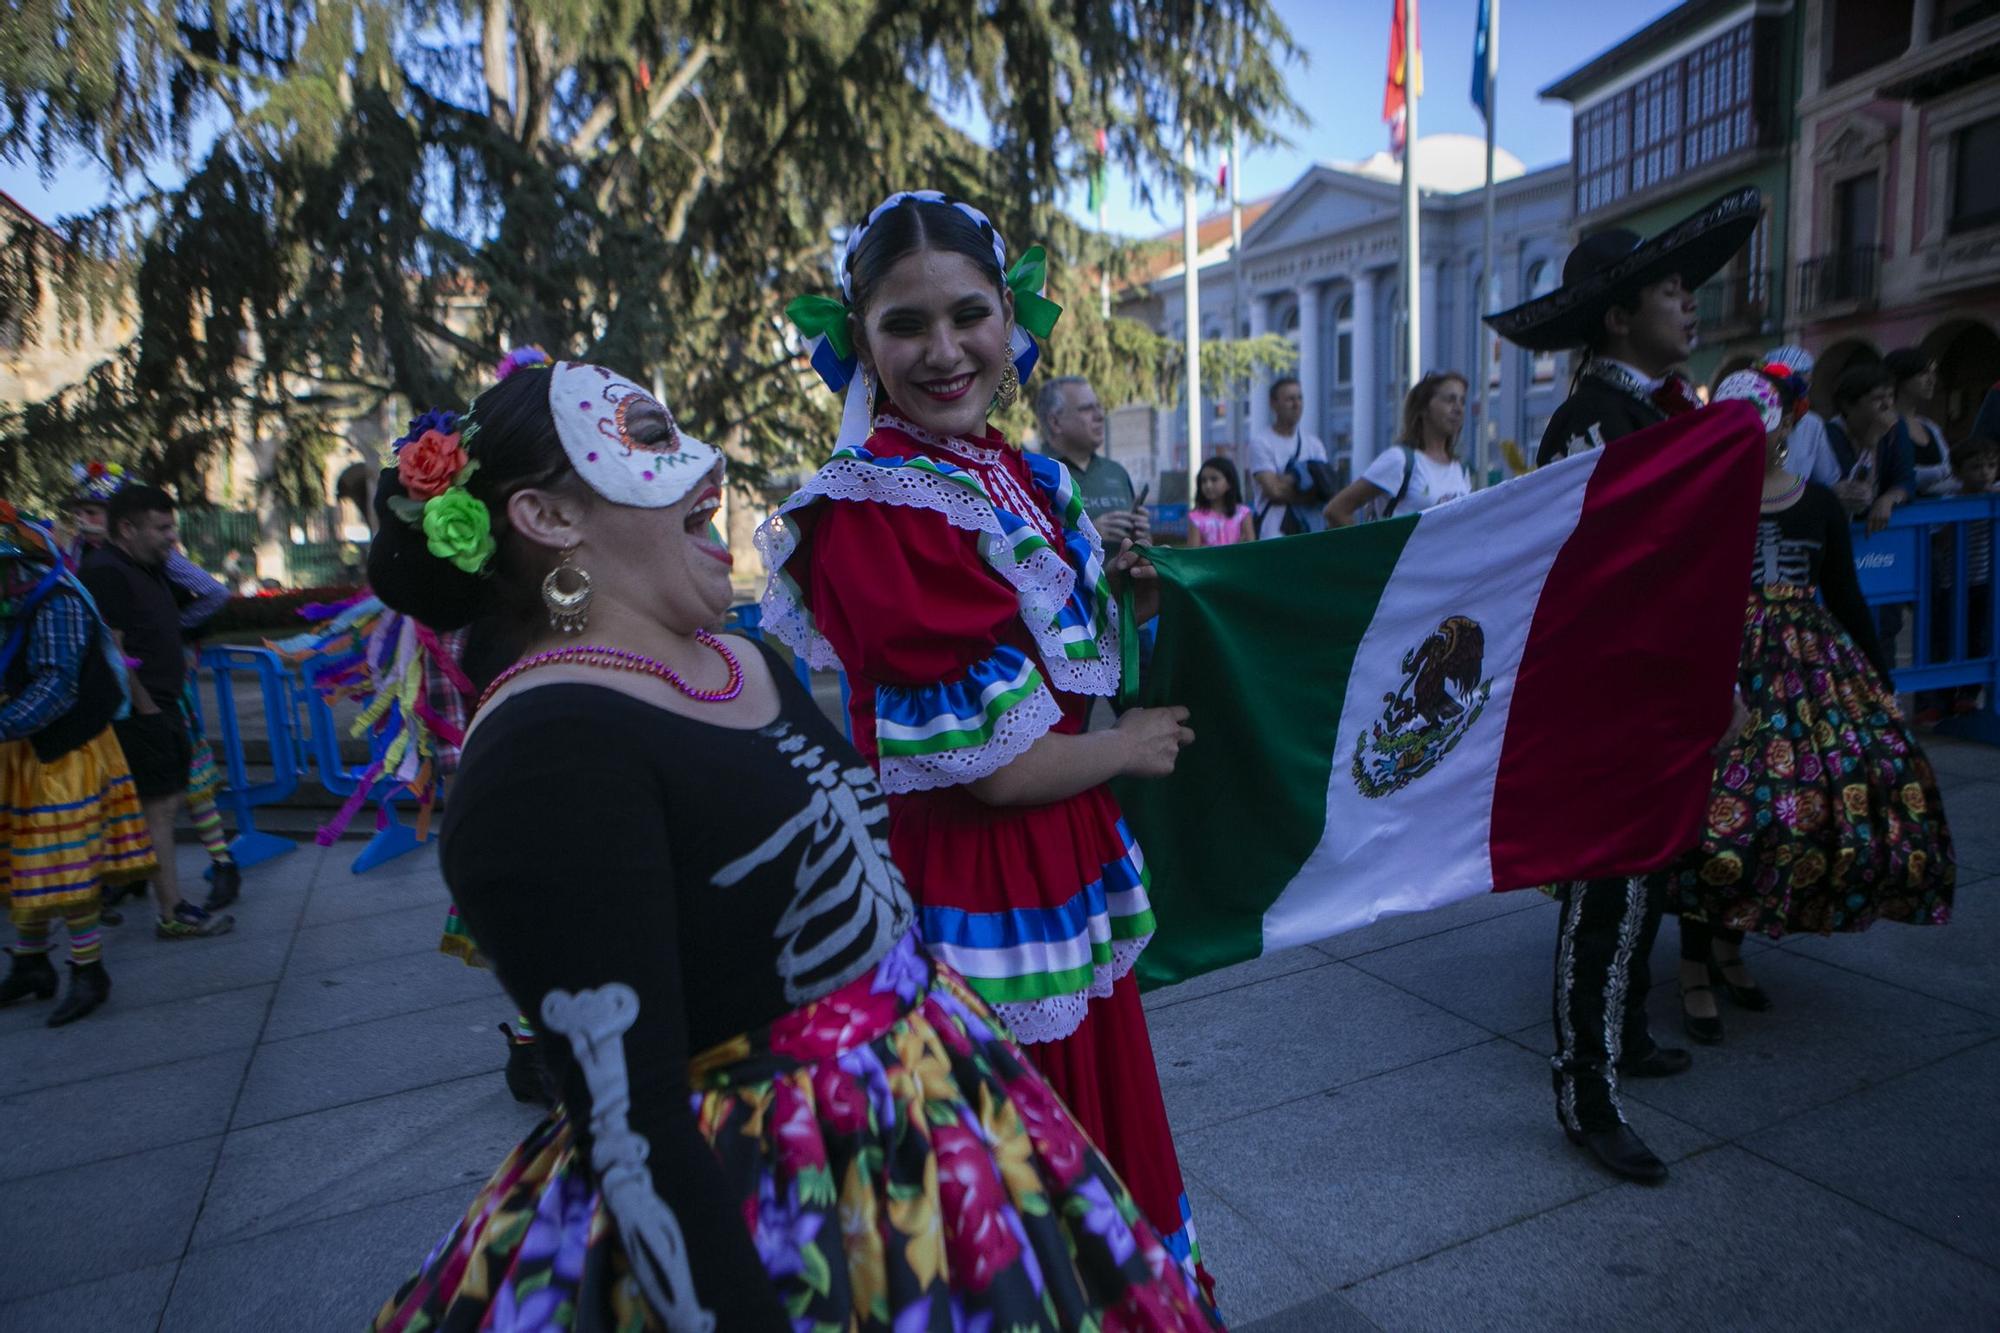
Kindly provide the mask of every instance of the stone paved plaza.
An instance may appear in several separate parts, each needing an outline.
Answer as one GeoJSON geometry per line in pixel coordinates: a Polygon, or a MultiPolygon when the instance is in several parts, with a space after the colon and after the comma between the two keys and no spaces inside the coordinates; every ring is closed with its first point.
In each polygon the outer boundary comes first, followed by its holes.
{"type": "MultiPolygon", "coordinates": [[[[1753,964],[1779,1006],[1767,1016],[1725,1011],[1730,1038],[1685,1076],[1630,1089],[1634,1123],[1674,1168],[1663,1189],[1615,1183],[1562,1141],[1552,1116],[1545,1060],[1553,907],[1538,894],[1514,893],[1378,926],[1213,975],[1149,997],[1158,1059],[1208,1259],[1238,1329],[1993,1329],[2000,1324],[2000,750],[1935,742],[1963,867],[1957,921],[1941,931],[1884,926],[1857,937],[1753,947],[1753,964]]],[[[498,1024],[511,1010],[489,978],[433,951],[447,901],[430,852],[358,878],[347,871],[359,844],[308,847],[250,874],[233,936],[173,945],[152,939],[140,911],[107,935],[112,1002],[87,1022],[51,1032],[40,1004],[0,1012],[0,1327],[10,1333],[360,1329],[535,1118],[501,1087],[498,1024]]],[[[1671,922],[1655,955],[1654,1023],[1664,1037],[1677,1033],[1671,922]]]]}

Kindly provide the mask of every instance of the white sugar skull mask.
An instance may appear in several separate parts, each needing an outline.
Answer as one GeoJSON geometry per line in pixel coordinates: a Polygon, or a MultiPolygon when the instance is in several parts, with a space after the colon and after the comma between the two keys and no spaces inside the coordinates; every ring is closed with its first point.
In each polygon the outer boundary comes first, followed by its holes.
{"type": "Polygon", "coordinates": [[[679,430],[666,406],[638,385],[599,365],[558,361],[550,371],[550,405],[561,444],[573,467],[597,494],[617,505],[650,509],[663,508],[678,502],[703,481],[722,456],[716,448],[679,430]]]}

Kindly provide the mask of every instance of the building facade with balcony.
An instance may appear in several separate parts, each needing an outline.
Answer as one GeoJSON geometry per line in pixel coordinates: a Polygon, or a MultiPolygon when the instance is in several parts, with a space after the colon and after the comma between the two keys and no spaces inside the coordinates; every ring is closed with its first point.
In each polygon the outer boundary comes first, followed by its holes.
{"type": "MultiPolygon", "coordinates": [[[[1362,162],[1315,165],[1276,197],[1258,202],[1243,234],[1240,264],[1231,252],[1226,213],[1198,230],[1200,310],[1205,340],[1279,333],[1297,344],[1306,429],[1324,439],[1338,470],[1356,476],[1397,434],[1404,369],[1399,267],[1401,246],[1400,165],[1385,152],[1362,162]]],[[[1472,381],[1476,407],[1481,315],[1555,286],[1566,247],[1570,183],[1566,163],[1530,172],[1504,150],[1496,154],[1495,247],[1499,295],[1481,303],[1484,140],[1449,134],[1421,137],[1416,145],[1421,206],[1420,370],[1459,369],[1472,381]]],[[[1191,455],[1184,409],[1128,408],[1112,415],[1109,448],[1136,478],[1156,480],[1154,495],[1169,504],[1184,499],[1191,455]]],[[[1490,372],[1498,440],[1525,441],[1528,453],[1565,392],[1563,360],[1503,346],[1490,372]]],[[[1204,386],[1202,454],[1240,455],[1252,432],[1268,423],[1267,374],[1242,385],[1204,386]]],[[[1178,340],[1184,332],[1183,271],[1177,263],[1121,297],[1118,312],[1178,340]]],[[[1470,463],[1478,425],[1471,410],[1460,449],[1470,463]]]]}
{"type": "Polygon", "coordinates": [[[1697,293],[1703,334],[1686,371],[1700,383],[1712,383],[1780,341],[1787,317],[1792,110],[1797,98],[1799,27],[1792,0],[1689,0],[1539,92],[1544,99],[1569,103],[1573,109],[1574,229],[1578,238],[1616,227],[1653,234],[1723,193],[1754,185],[1764,194],[1764,217],[1744,249],[1697,293]]]}
{"type": "Polygon", "coordinates": [[[1800,93],[1792,175],[1793,333],[1820,356],[1823,383],[1857,359],[1907,345],[1925,348],[1940,365],[1940,392],[1929,413],[1954,441],[1966,434],[1984,391],[2000,377],[2000,0],[1800,0],[1800,93]]]}

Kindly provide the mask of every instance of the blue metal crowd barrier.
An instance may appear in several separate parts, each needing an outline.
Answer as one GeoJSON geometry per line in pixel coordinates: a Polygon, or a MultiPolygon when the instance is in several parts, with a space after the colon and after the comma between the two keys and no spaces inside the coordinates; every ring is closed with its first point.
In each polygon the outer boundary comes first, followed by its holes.
{"type": "MultiPolygon", "coordinates": [[[[299,845],[293,840],[256,830],[252,809],[287,799],[298,789],[300,766],[287,672],[280,657],[269,649],[241,646],[216,646],[203,650],[198,661],[210,674],[215,704],[212,743],[227,779],[217,801],[232,810],[238,832],[229,844],[232,857],[244,869],[294,851],[299,845]],[[250,783],[234,687],[237,672],[253,671],[259,683],[271,754],[272,779],[250,783]]],[[[203,718],[198,687],[193,693],[198,725],[203,718]]]]}
{"type": "MultiPolygon", "coordinates": [[[[358,791],[370,764],[349,765],[339,753],[340,725],[318,682],[324,667],[320,658],[310,658],[299,668],[293,697],[304,711],[310,746],[302,752],[301,772],[308,757],[323,788],[344,801],[358,791]]],[[[408,792],[394,781],[378,779],[371,784],[365,800],[377,809],[378,828],[351,864],[351,873],[362,874],[422,846],[413,827],[403,824],[396,814],[396,800],[408,792]]]]}
{"type": "Polygon", "coordinates": [[[1874,608],[1911,608],[1900,620],[1911,630],[1908,663],[1894,668],[1892,681],[1899,693],[1982,686],[1986,697],[1977,712],[1940,721],[1940,732],[2000,746],[2000,713],[1995,710],[1996,695],[2000,695],[2000,652],[1996,652],[1994,626],[2000,623],[2000,582],[1993,579],[1992,556],[2000,518],[2000,495],[1973,495],[1920,500],[1897,509],[1882,532],[1870,535],[1857,525],[1854,540],[1855,561],[1864,599],[1874,608]],[[1985,583],[1973,585],[1975,545],[1984,546],[1985,583]]]}

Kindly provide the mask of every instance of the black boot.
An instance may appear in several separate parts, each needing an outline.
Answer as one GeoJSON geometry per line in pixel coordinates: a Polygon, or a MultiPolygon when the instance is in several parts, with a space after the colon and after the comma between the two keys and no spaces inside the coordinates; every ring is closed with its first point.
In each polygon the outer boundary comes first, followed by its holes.
{"type": "Polygon", "coordinates": [[[1642,1183],[1657,1184],[1667,1180],[1668,1168],[1626,1124],[1621,1123],[1604,1130],[1592,1131],[1564,1128],[1570,1141],[1585,1149],[1609,1170],[1625,1178],[1642,1183]]]}
{"type": "Polygon", "coordinates": [[[239,898],[241,883],[241,870],[234,861],[221,861],[212,863],[208,876],[211,883],[211,889],[203,908],[211,913],[220,911],[234,903],[239,898]]]}
{"type": "Polygon", "coordinates": [[[69,990],[62,1001],[48,1019],[48,1027],[59,1027],[75,1021],[91,1013],[107,1000],[110,988],[108,976],[101,962],[79,964],[72,962],[70,966],[72,975],[69,990]]]}
{"type": "Polygon", "coordinates": [[[547,1077],[540,1057],[538,1041],[532,1037],[523,1039],[505,1022],[498,1026],[508,1044],[508,1056],[504,1073],[508,1089],[519,1103],[553,1105],[554,1098],[549,1094],[547,1077]]]}
{"type": "Polygon", "coordinates": [[[57,976],[45,953],[14,953],[10,951],[12,963],[9,973],[0,983],[0,1005],[8,1005],[29,997],[46,1000],[53,997],[57,988],[57,976]]]}

